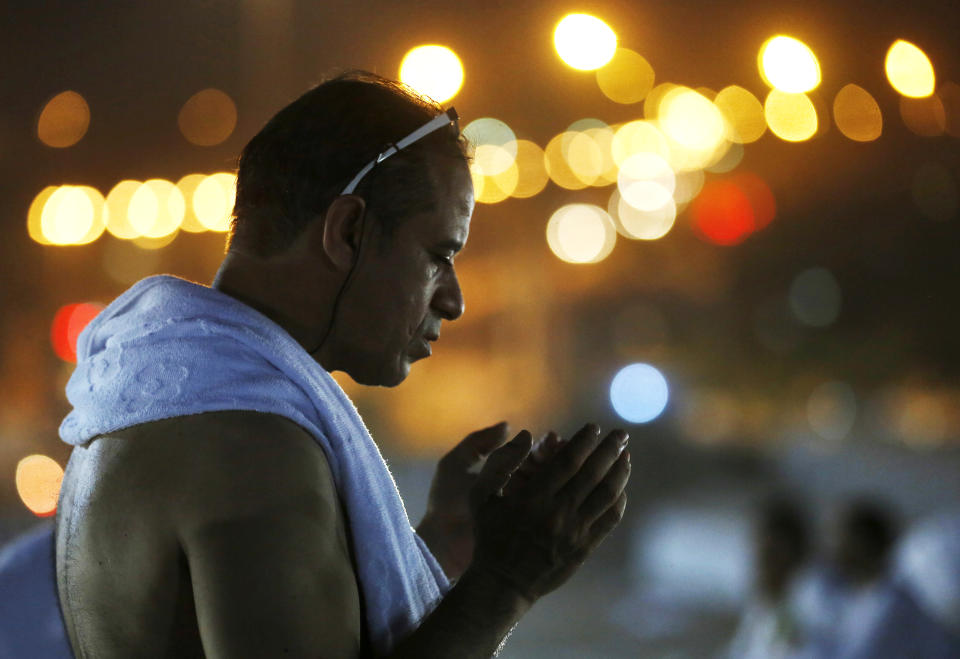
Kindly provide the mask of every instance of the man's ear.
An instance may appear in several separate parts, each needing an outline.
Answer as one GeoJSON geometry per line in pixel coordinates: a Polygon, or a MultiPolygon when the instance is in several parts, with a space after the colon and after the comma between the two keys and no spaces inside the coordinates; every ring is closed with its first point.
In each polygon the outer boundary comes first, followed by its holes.
{"type": "Polygon", "coordinates": [[[322,234],[320,247],[330,260],[338,269],[347,270],[352,266],[357,256],[366,209],[364,199],[355,195],[346,195],[335,198],[328,208],[322,223],[322,234]]]}

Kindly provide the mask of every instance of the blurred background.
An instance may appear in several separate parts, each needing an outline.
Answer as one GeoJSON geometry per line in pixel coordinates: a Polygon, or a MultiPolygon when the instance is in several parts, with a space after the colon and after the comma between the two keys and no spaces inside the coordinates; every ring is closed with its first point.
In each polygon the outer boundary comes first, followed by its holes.
{"type": "MultiPolygon", "coordinates": [[[[823,556],[835,511],[855,497],[880,501],[907,539],[916,528],[939,543],[960,497],[960,257],[960,6],[950,2],[625,2],[309,2],[302,0],[209,0],[189,3],[85,2],[5,3],[0,118],[0,259],[0,544],[50,519],[69,448],[57,438],[78,334],[99,309],[141,277],[164,272],[209,284],[224,253],[238,151],[275,112],[327,75],[355,67],[400,79],[457,111],[475,149],[472,170],[478,201],[468,246],[457,262],[468,310],[401,387],[365,389],[340,376],[388,460],[414,521],[420,519],[436,458],[470,431],[506,418],[515,430],[572,432],[588,420],[629,429],[633,468],[626,519],[568,586],[537,605],[508,642],[505,657],[713,657],[722,653],[755,586],[757,509],[771,494],[788,492],[811,522],[811,556],[823,556]]],[[[937,562],[921,542],[919,564],[937,562]]]]}

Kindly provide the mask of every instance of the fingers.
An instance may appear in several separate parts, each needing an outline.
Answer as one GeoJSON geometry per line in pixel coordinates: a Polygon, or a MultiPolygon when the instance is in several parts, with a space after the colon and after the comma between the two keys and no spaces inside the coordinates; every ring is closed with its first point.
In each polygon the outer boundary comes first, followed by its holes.
{"type": "Polygon", "coordinates": [[[585,524],[592,525],[624,496],[624,491],[628,481],[631,469],[629,450],[624,450],[619,457],[609,469],[604,477],[588,495],[579,509],[585,524]]]}
{"type": "Polygon", "coordinates": [[[594,424],[587,424],[572,436],[573,437],[557,450],[554,457],[538,475],[535,487],[546,496],[551,496],[560,490],[580,469],[583,464],[593,452],[599,442],[599,427],[594,424]]]}
{"type": "Polygon", "coordinates": [[[625,511],[627,501],[627,497],[626,493],[622,493],[613,506],[611,506],[590,528],[590,538],[583,553],[584,558],[594,551],[621,521],[625,511]]]}
{"type": "Polygon", "coordinates": [[[562,443],[560,436],[555,431],[549,431],[537,443],[532,454],[534,459],[537,463],[541,463],[545,462],[555,455],[556,452],[562,443]]]}
{"type": "Polygon", "coordinates": [[[493,451],[504,444],[508,437],[508,425],[505,420],[492,426],[478,430],[469,434],[449,452],[445,455],[442,461],[455,468],[466,470],[483,459],[493,451]]]}
{"type": "Polygon", "coordinates": [[[474,508],[491,496],[501,490],[529,454],[532,448],[532,435],[524,429],[515,438],[504,446],[491,453],[479,474],[470,494],[471,503],[474,508]]]}
{"type": "MultiPolygon", "coordinates": [[[[584,462],[581,468],[570,479],[558,494],[564,498],[575,508],[579,507],[584,500],[603,480],[611,468],[621,455],[627,443],[629,435],[619,428],[610,432],[600,444],[584,462]]],[[[618,492],[609,501],[615,500],[618,492]]]]}

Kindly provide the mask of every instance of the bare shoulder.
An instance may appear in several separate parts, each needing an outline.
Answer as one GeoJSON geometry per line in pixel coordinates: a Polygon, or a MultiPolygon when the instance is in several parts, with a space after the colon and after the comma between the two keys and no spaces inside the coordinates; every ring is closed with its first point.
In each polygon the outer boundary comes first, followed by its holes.
{"type": "Polygon", "coordinates": [[[125,473],[116,474],[117,480],[136,479],[142,484],[146,478],[154,487],[136,489],[154,492],[164,499],[169,511],[177,514],[182,522],[201,522],[212,517],[249,514],[296,501],[305,506],[319,506],[326,510],[337,503],[336,488],[323,450],[307,431],[289,419],[277,415],[247,411],[223,411],[171,418],[128,428],[99,438],[103,451],[121,457],[125,473]]]}

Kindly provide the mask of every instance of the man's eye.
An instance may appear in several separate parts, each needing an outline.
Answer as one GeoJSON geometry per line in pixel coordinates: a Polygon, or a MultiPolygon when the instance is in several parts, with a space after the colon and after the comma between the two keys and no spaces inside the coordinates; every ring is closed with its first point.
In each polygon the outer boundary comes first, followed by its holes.
{"type": "Polygon", "coordinates": [[[439,261],[447,265],[453,266],[453,255],[441,255],[439,253],[436,257],[439,261]]]}

